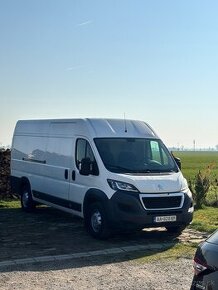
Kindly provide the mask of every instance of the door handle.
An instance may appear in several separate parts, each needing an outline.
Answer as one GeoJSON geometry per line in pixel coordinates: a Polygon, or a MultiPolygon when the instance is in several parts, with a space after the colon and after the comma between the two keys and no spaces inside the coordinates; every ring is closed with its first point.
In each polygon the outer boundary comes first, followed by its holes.
{"type": "Polygon", "coordinates": [[[76,174],[75,170],[72,170],[72,180],[74,181],[75,180],[76,174]]]}
{"type": "Polygon", "coordinates": [[[65,169],[65,175],[64,173],[65,179],[68,179],[68,169],[65,169]]]}

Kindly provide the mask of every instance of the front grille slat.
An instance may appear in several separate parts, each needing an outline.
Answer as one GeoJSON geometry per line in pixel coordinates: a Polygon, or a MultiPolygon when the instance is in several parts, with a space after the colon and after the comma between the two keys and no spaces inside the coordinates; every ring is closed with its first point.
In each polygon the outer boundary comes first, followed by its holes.
{"type": "Polygon", "coordinates": [[[170,194],[171,195],[160,194],[154,195],[156,194],[147,194],[149,195],[144,194],[141,198],[142,203],[145,209],[150,210],[158,210],[173,209],[177,209],[182,207],[184,199],[182,194],[174,194],[176,195],[170,194]]]}

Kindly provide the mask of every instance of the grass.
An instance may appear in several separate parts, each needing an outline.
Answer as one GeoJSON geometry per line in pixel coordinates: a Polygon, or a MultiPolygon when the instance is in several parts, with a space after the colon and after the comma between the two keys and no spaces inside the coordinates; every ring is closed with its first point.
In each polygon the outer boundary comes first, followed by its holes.
{"type": "Polygon", "coordinates": [[[161,260],[167,260],[165,259],[173,260],[177,259],[182,258],[192,259],[196,250],[196,244],[187,244],[177,243],[179,244],[175,244],[173,247],[167,248],[163,251],[163,250],[158,251],[156,250],[148,251],[147,254],[146,252],[142,258],[136,259],[141,263],[146,263],[153,262],[161,260]]]}
{"type": "MultiPolygon", "coordinates": [[[[218,151],[177,151],[173,153],[175,156],[180,158],[181,159],[182,167],[182,172],[184,176],[188,181],[192,180],[192,182],[195,178],[195,177],[199,171],[200,170],[207,168],[208,165],[213,164],[210,177],[212,181],[213,181],[218,178],[218,151]]],[[[218,205],[218,190],[217,186],[211,186],[209,191],[206,196],[206,205],[207,205],[213,206],[218,205]]]]}
{"type": "Polygon", "coordinates": [[[205,168],[210,164],[214,164],[213,175],[217,177],[218,177],[218,151],[177,151],[173,153],[175,156],[180,158],[182,163],[182,171],[185,177],[189,180],[189,179],[193,179],[195,177],[199,170],[201,170],[205,168]]]}
{"type": "Polygon", "coordinates": [[[0,200],[0,208],[19,208],[20,206],[20,201],[18,200],[0,200]]]}
{"type": "Polygon", "coordinates": [[[211,233],[217,229],[218,227],[218,210],[217,208],[209,207],[205,207],[205,208],[197,210],[194,213],[194,218],[192,224],[189,226],[192,228],[199,231],[207,232],[211,233]]]}

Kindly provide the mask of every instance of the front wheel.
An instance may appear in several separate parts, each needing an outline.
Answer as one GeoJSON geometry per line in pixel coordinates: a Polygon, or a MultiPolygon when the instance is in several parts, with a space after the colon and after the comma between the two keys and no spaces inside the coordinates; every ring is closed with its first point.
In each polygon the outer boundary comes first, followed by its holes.
{"type": "Polygon", "coordinates": [[[90,235],[97,239],[106,239],[111,235],[111,231],[109,227],[108,222],[107,216],[104,208],[100,202],[96,202],[92,204],[91,204],[88,210],[87,215],[85,218],[85,225],[90,235]]]}
{"type": "Polygon", "coordinates": [[[21,194],[21,206],[22,210],[26,212],[30,212],[34,210],[36,205],[32,198],[32,196],[31,191],[29,186],[25,185],[26,186],[23,186],[21,194]]]}
{"type": "Polygon", "coordinates": [[[181,234],[182,232],[185,228],[185,226],[173,226],[171,227],[166,227],[167,231],[170,233],[177,234],[181,234]]]}

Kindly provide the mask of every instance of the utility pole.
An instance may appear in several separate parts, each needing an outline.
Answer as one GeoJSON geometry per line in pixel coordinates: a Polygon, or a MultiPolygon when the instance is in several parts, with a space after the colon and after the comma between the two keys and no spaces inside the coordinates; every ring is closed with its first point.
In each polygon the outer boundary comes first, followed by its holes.
{"type": "Polygon", "coordinates": [[[197,141],[193,140],[193,148],[194,152],[196,148],[196,142],[197,141]]]}

